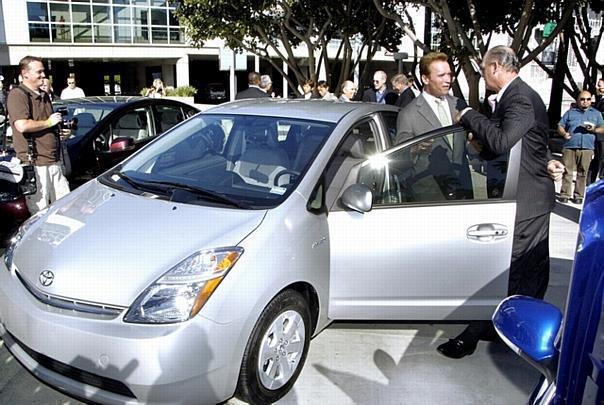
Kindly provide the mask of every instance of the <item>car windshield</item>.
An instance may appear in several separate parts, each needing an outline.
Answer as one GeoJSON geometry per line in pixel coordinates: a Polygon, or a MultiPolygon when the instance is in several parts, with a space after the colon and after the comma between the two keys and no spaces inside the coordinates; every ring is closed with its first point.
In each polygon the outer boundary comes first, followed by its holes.
{"type": "Polygon", "coordinates": [[[87,133],[102,119],[118,106],[114,104],[101,105],[71,104],[64,105],[62,104],[58,104],[54,106],[55,111],[59,111],[63,113],[63,121],[70,121],[74,118],[77,118],[77,123],[71,133],[70,138],[78,138],[83,136],[87,133]]]}
{"type": "Polygon", "coordinates": [[[308,168],[336,124],[289,118],[258,116],[202,114],[192,118],[173,131],[161,137],[123,164],[118,172],[110,172],[105,178],[124,187],[151,192],[163,198],[181,202],[233,206],[244,208],[271,208],[282,202],[297,185],[308,168]]]}

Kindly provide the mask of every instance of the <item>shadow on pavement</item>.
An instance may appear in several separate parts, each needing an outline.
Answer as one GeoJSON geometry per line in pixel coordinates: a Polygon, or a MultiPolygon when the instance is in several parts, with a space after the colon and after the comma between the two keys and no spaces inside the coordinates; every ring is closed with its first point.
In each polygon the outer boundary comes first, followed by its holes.
{"type": "Polygon", "coordinates": [[[581,211],[580,207],[577,208],[569,205],[563,204],[559,202],[556,202],[553,213],[558,215],[566,219],[578,224],[580,216],[581,211]]]}

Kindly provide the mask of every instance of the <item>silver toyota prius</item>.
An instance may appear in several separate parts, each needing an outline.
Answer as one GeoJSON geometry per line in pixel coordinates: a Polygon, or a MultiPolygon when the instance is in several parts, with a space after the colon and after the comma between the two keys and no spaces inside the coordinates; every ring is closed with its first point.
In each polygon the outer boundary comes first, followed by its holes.
{"type": "Polygon", "coordinates": [[[174,403],[185,404],[218,403],[234,396],[251,403],[272,403],[290,391],[303,366],[311,339],[334,320],[397,320],[440,321],[488,319],[506,292],[512,245],[517,177],[521,143],[506,156],[485,162],[467,141],[464,129],[454,126],[420,135],[395,146],[397,109],[388,105],[315,100],[268,100],[228,102],[183,122],[117,166],[32,217],[15,233],[0,264],[0,334],[10,352],[36,377],[72,397],[100,403],[174,403]]]}

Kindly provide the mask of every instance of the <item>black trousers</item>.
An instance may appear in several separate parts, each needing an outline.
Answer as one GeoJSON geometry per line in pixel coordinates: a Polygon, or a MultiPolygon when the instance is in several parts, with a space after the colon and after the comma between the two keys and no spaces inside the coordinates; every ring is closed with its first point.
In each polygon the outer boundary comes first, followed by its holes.
{"type": "MultiPolygon", "coordinates": [[[[545,294],[549,281],[550,260],[549,251],[549,229],[550,213],[518,222],[515,225],[513,244],[508,287],[508,295],[524,295],[542,299],[545,294]]],[[[480,340],[493,340],[496,335],[491,321],[472,321],[464,331],[457,337],[468,342],[476,342],[480,340]]]]}

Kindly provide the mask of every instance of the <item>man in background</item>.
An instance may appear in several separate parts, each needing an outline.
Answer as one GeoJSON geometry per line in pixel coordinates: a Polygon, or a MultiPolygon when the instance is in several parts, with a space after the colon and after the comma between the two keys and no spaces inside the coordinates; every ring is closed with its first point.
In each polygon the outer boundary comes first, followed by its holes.
{"type": "Polygon", "coordinates": [[[253,71],[248,74],[248,89],[242,91],[237,93],[235,97],[236,100],[246,99],[253,98],[265,98],[271,96],[261,89],[260,90],[261,77],[258,72],[253,71]]]}
{"type": "Polygon", "coordinates": [[[362,96],[362,102],[375,102],[383,104],[387,104],[387,95],[392,92],[387,87],[387,74],[383,71],[379,70],[374,73],[373,80],[373,88],[365,90],[362,96]]]}
{"type": "Polygon", "coordinates": [[[23,83],[9,92],[7,103],[11,126],[13,131],[13,144],[19,160],[25,164],[34,164],[37,187],[36,193],[27,197],[27,205],[31,215],[43,209],[56,200],[69,193],[69,185],[62,171],[60,155],[61,151],[58,125],[62,120],[61,113],[53,113],[52,104],[47,94],[40,90],[45,76],[43,63],[41,59],[33,56],[26,56],[19,62],[19,69],[23,79],[23,83]]]}
{"type": "Polygon", "coordinates": [[[415,94],[409,86],[409,82],[407,76],[402,73],[400,73],[392,77],[391,81],[393,92],[389,93],[386,97],[386,103],[402,108],[406,107],[415,97],[415,94]]]}
{"type": "Polygon", "coordinates": [[[579,204],[583,203],[586,185],[587,175],[594,153],[596,138],[596,134],[604,134],[604,121],[600,112],[591,106],[592,96],[590,92],[584,90],[580,92],[577,98],[576,106],[572,106],[563,116],[558,125],[558,133],[566,140],[563,149],[563,163],[566,168],[562,182],[559,201],[564,203],[571,199],[574,203],[579,204]],[[573,174],[576,170],[576,181],[573,192],[573,174]]]}
{"type": "Polygon", "coordinates": [[[70,75],[67,80],[67,87],[62,90],[60,97],[63,100],[77,98],[81,98],[85,97],[84,91],[80,88],[76,86],[75,76],[70,75]]]}
{"type": "Polygon", "coordinates": [[[357,91],[357,86],[352,81],[348,80],[346,80],[341,84],[342,93],[338,101],[349,102],[353,101],[357,91]]]}

